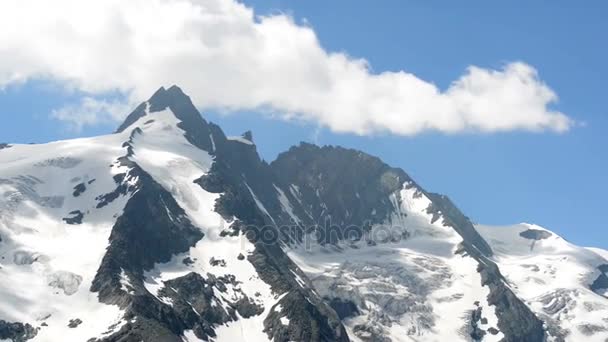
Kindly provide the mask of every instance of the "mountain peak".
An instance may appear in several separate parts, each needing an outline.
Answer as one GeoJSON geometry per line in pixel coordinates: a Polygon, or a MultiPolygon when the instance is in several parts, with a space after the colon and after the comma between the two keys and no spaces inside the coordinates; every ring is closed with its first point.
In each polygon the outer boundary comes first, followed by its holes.
{"type": "Polygon", "coordinates": [[[192,102],[189,96],[184,93],[180,87],[173,85],[167,89],[161,86],[147,101],[142,103],[134,109],[116,131],[118,133],[125,130],[140,118],[150,113],[161,111],[169,108],[177,118],[181,120],[186,126],[201,124],[207,124],[192,102]]]}
{"type": "Polygon", "coordinates": [[[116,131],[116,133],[123,132],[142,117],[152,113],[170,109],[174,116],[181,121],[176,125],[185,131],[185,135],[189,142],[198,147],[207,151],[213,151],[210,135],[210,129],[209,125],[203,118],[192,102],[189,96],[184,93],[180,87],[173,85],[167,89],[162,86],[146,101],[137,106],[134,111],[129,114],[125,120],[116,131]]]}

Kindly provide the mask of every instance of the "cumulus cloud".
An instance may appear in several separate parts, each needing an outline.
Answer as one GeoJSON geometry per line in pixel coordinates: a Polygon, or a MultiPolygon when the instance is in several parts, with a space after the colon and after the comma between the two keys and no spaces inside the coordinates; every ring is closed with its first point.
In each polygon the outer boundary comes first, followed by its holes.
{"type": "MultiPolygon", "coordinates": [[[[311,122],[338,132],[365,134],[384,132],[400,135],[413,135],[424,131],[457,132],[492,132],[518,130],[539,131],[548,130],[560,132],[568,130],[574,121],[551,107],[558,97],[539,77],[534,68],[522,62],[513,62],[496,71],[471,66],[445,90],[406,71],[373,73],[366,60],[324,50],[311,26],[297,23],[287,15],[256,16],[253,10],[234,0],[110,0],[100,1],[60,0],[2,0],[0,8],[0,87],[35,79],[54,80],[68,88],[88,93],[93,97],[117,91],[125,95],[129,104],[144,100],[161,85],[179,84],[201,109],[254,110],[270,112],[276,117],[311,122]]],[[[94,124],[101,120],[118,119],[127,113],[114,114],[118,106],[103,104],[89,105],[85,98],[83,105],[93,110],[78,112],[78,108],[72,107],[54,112],[52,116],[78,124],[94,124]]]]}

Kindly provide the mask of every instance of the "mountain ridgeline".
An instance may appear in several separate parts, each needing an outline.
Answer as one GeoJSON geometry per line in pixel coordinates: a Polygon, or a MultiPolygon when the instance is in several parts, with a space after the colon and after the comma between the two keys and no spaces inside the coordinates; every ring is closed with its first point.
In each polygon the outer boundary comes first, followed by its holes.
{"type": "Polygon", "coordinates": [[[39,145],[0,145],[0,162],[0,341],[349,341],[575,341],[581,338],[608,342],[608,263],[605,251],[580,248],[541,227],[525,224],[497,229],[474,225],[447,196],[426,191],[401,169],[390,167],[376,157],[351,149],[302,143],[286,151],[270,164],[259,158],[251,131],[236,137],[227,137],[219,126],[206,121],[179,87],[161,88],[129,115],[113,135],[39,145]]]}

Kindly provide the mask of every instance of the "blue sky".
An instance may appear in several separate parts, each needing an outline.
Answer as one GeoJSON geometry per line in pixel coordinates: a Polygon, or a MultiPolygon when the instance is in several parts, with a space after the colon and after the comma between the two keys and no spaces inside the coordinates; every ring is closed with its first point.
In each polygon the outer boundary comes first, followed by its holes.
{"type": "MultiPolygon", "coordinates": [[[[608,48],[604,42],[608,24],[604,19],[608,6],[601,2],[587,2],[585,7],[563,2],[513,2],[503,3],[476,1],[458,7],[454,2],[383,1],[381,6],[368,1],[244,1],[259,14],[287,13],[295,18],[296,24],[312,26],[324,50],[367,59],[374,73],[405,70],[445,91],[470,65],[497,70],[509,62],[522,61],[534,67],[542,80],[559,96],[559,102],[550,106],[578,122],[565,133],[520,131],[440,133],[433,131],[408,136],[379,132],[363,136],[351,133],[335,133],[329,128],[309,121],[301,122],[278,120],[253,110],[241,110],[228,114],[223,111],[205,110],[205,117],[220,124],[229,135],[252,129],[259,150],[265,159],[272,160],[280,152],[302,140],[351,147],[379,156],[388,163],[402,168],[427,189],[449,195],[473,221],[488,224],[508,224],[526,221],[545,226],[577,244],[608,248],[607,226],[600,214],[606,205],[608,162],[605,150],[608,145],[608,109],[604,102],[608,75],[608,48]]],[[[0,141],[25,143],[46,141],[111,132],[117,123],[103,122],[76,130],[49,115],[53,110],[79,101],[85,91],[66,91],[59,81],[32,78],[25,83],[7,86],[0,94],[1,118],[0,141]]]]}

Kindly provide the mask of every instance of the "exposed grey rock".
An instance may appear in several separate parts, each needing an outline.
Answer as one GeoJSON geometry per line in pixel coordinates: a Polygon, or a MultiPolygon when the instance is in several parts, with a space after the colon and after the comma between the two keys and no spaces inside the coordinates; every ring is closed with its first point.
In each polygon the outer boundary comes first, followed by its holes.
{"type": "Polygon", "coordinates": [[[590,286],[590,289],[594,291],[598,292],[602,290],[608,289],[608,277],[605,273],[601,273],[594,281],[590,286]]]}
{"type": "Polygon", "coordinates": [[[183,259],[182,262],[185,265],[190,266],[194,264],[194,260],[193,260],[189,257],[187,257],[183,259]]]}
{"type": "Polygon", "coordinates": [[[85,183],[80,183],[73,187],[73,196],[76,197],[80,196],[80,195],[86,191],[86,187],[85,183]]]}
{"type": "Polygon", "coordinates": [[[486,335],[486,331],[480,328],[479,325],[482,318],[482,308],[478,306],[475,309],[471,310],[469,317],[469,325],[467,333],[474,341],[481,341],[484,337],[486,335]]]}
{"type": "Polygon", "coordinates": [[[497,335],[499,332],[499,330],[495,329],[497,328],[491,327],[489,328],[488,328],[487,332],[493,335],[497,335]]]}
{"type": "Polygon", "coordinates": [[[10,323],[0,319],[0,340],[10,340],[14,342],[24,342],[33,338],[37,335],[39,329],[36,329],[29,324],[17,323],[10,323]]]}
{"type": "Polygon", "coordinates": [[[478,269],[482,278],[482,284],[488,286],[490,290],[488,298],[488,304],[495,306],[495,311],[498,318],[498,328],[504,335],[504,341],[513,342],[539,342],[544,341],[546,336],[542,321],[516,296],[506,284],[503,277],[495,263],[482,256],[477,256],[479,263],[478,269]]]}
{"type": "Polygon", "coordinates": [[[226,267],[226,263],[225,260],[221,259],[215,259],[213,256],[210,260],[210,264],[211,266],[215,266],[226,267]]]}
{"type": "Polygon", "coordinates": [[[324,298],[334,310],[338,315],[342,319],[343,319],[359,315],[360,312],[356,304],[352,301],[347,299],[337,298],[324,298]]]}
{"type": "Polygon", "coordinates": [[[137,188],[129,183],[128,180],[132,179],[133,175],[129,172],[130,173],[122,173],[114,175],[113,178],[117,186],[114,190],[108,193],[97,196],[96,199],[98,202],[96,208],[100,209],[106,206],[112,202],[120,196],[124,196],[129,193],[133,193],[137,188]]]}
{"type": "Polygon", "coordinates": [[[76,328],[81,324],[84,322],[81,319],[77,318],[75,319],[71,319],[68,324],[68,327],[71,328],[76,328]]]}
{"type": "Polygon", "coordinates": [[[404,182],[411,181],[410,177],[402,170],[389,167],[379,159],[359,151],[331,146],[320,147],[306,143],[301,144],[280,155],[271,164],[272,171],[287,196],[297,197],[289,202],[302,204],[302,208],[294,208],[299,217],[306,221],[307,226],[317,225],[317,236],[320,243],[335,243],[346,238],[359,239],[375,224],[383,224],[394,210],[388,196],[401,188],[404,182]],[[353,230],[348,227],[358,227],[353,230]]]}
{"type": "Polygon", "coordinates": [[[546,239],[552,236],[553,235],[549,232],[544,230],[532,229],[528,229],[526,230],[521,232],[519,235],[524,238],[534,240],[539,240],[546,239]]]}
{"type": "Polygon", "coordinates": [[[83,214],[80,210],[70,211],[69,215],[72,217],[68,217],[61,219],[68,224],[73,225],[81,224],[84,217],[84,212],[83,214]]]}

